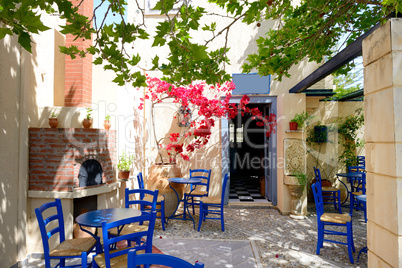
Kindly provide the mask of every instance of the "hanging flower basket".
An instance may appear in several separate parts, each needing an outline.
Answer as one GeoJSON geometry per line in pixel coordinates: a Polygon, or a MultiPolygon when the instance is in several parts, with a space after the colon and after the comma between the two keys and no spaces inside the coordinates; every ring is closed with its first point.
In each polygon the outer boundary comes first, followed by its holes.
{"type": "Polygon", "coordinates": [[[328,130],[327,126],[324,125],[314,126],[314,141],[318,143],[325,142],[329,141],[328,140],[328,130]]]}

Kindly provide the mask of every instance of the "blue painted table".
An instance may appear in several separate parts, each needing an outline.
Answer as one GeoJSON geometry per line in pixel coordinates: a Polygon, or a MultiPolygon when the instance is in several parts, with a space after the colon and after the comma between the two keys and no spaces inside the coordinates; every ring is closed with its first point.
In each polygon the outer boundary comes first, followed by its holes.
{"type": "Polygon", "coordinates": [[[338,180],[343,184],[346,189],[347,193],[346,198],[342,203],[342,206],[348,200],[350,193],[353,189],[354,188],[353,185],[355,180],[362,180],[363,176],[363,174],[359,173],[337,173],[336,175],[338,180]],[[350,183],[352,186],[351,191],[349,189],[345,183],[341,180],[340,181],[339,177],[343,177],[347,178],[349,184],[350,183]]]}
{"type": "Polygon", "coordinates": [[[197,178],[170,178],[168,179],[170,187],[176,194],[178,201],[177,206],[175,211],[167,220],[173,219],[186,220],[192,220],[193,222],[194,230],[195,228],[195,222],[189,211],[187,205],[186,207],[186,202],[184,199],[184,204],[183,213],[181,214],[176,215],[177,210],[181,201],[177,192],[172,186],[171,183],[186,184],[197,184],[202,182],[202,180],[197,178]]]}
{"type": "Polygon", "coordinates": [[[92,211],[87,212],[78,216],[75,220],[79,225],[81,230],[89,234],[94,237],[97,241],[98,245],[97,246],[97,253],[101,253],[101,248],[100,239],[97,234],[97,228],[102,228],[102,222],[105,221],[108,223],[128,218],[140,216],[143,213],[139,210],[131,208],[111,208],[107,209],[103,209],[92,211]],[[96,227],[95,233],[93,233],[88,230],[81,228],[84,227],[96,227]]]}

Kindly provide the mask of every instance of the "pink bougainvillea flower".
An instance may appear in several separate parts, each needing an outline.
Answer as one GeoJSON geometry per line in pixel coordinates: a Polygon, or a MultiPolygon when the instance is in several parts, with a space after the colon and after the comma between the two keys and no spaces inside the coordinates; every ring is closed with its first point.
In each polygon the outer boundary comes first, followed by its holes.
{"type": "Polygon", "coordinates": [[[256,107],[251,109],[247,106],[251,99],[246,95],[243,96],[238,104],[230,103],[232,92],[235,88],[234,82],[226,82],[222,84],[209,85],[204,82],[199,82],[186,86],[176,86],[160,79],[146,75],[147,86],[145,90],[145,97],[140,99],[139,109],[143,109],[145,100],[149,100],[153,105],[168,100],[182,107],[182,109],[192,111],[193,115],[190,119],[189,126],[177,133],[167,133],[165,137],[156,141],[160,158],[163,163],[162,151],[164,148],[174,160],[176,155],[180,155],[185,160],[189,160],[188,153],[192,153],[206,145],[209,141],[212,133],[212,129],[215,125],[215,120],[222,118],[234,119],[239,113],[242,115],[251,114],[259,127],[265,127],[267,138],[275,132],[276,124],[276,115],[272,114],[264,117],[261,111],[256,107]],[[171,142],[166,145],[166,141],[171,142]]]}
{"type": "Polygon", "coordinates": [[[179,137],[180,137],[180,134],[178,133],[170,133],[170,141],[175,142],[177,142],[179,137]]]}
{"type": "Polygon", "coordinates": [[[179,155],[184,159],[182,160],[189,161],[190,160],[189,156],[182,154],[179,155]]]}

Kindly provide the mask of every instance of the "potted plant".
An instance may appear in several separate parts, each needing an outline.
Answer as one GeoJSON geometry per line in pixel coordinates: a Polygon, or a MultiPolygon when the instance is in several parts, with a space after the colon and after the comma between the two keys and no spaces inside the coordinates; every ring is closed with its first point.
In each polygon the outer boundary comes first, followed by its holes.
{"type": "Polygon", "coordinates": [[[111,115],[107,114],[104,121],[104,125],[103,123],[105,129],[108,130],[111,128],[110,116],[111,115]]]}
{"type": "Polygon", "coordinates": [[[129,155],[127,155],[123,150],[122,153],[119,159],[119,163],[117,165],[118,171],[119,169],[119,173],[118,177],[123,180],[127,180],[129,178],[131,165],[133,164],[134,160],[133,156],[129,155]]]}
{"type": "Polygon", "coordinates": [[[294,118],[289,122],[290,131],[291,130],[297,130],[298,127],[303,127],[305,123],[306,122],[312,118],[314,116],[308,115],[308,113],[307,112],[303,112],[299,114],[295,114],[294,118]]]}
{"type": "Polygon", "coordinates": [[[82,123],[85,129],[86,128],[90,128],[92,124],[92,112],[93,112],[92,108],[86,108],[87,113],[85,118],[82,123]]]}
{"type": "Polygon", "coordinates": [[[58,124],[58,122],[57,113],[53,112],[52,112],[50,117],[49,120],[49,126],[52,128],[57,128],[58,124]]]}

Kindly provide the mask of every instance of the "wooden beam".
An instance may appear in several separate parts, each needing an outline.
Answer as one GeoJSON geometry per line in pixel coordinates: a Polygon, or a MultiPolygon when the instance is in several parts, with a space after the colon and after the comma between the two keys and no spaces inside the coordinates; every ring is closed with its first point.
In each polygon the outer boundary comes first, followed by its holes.
{"type": "Polygon", "coordinates": [[[362,55],[362,41],[376,29],[378,28],[380,24],[377,24],[369,30],[359,37],[352,43],[345,48],[328,61],[288,91],[291,93],[300,93],[304,90],[308,88],[332,73],[344,65],[351,61],[357,57],[362,55]]]}
{"type": "Polygon", "coordinates": [[[307,89],[303,91],[308,97],[313,96],[331,96],[335,94],[337,94],[331,89],[307,89]]]}

